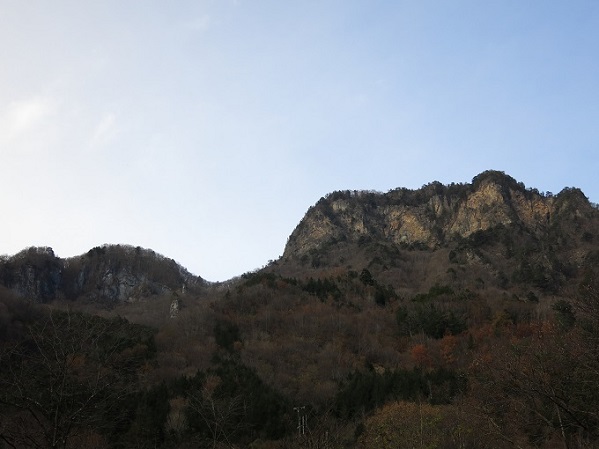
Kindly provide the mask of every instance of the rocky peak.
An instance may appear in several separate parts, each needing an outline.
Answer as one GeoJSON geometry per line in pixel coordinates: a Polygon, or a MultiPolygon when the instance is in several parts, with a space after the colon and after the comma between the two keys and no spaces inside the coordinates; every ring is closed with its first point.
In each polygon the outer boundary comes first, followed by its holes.
{"type": "Polygon", "coordinates": [[[13,290],[20,296],[31,298],[37,298],[39,301],[44,302],[55,297],[61,283],[63,266],[60,259],[56,257],[52,249],[48,247],[29,247],[11,257],[4,256],[0,261],[0,282],[5,286],[13,290]]]}
{"type": "Polygon", "coordinates": [[[444,185],[435,181],[416,190],[400,188],[384,193],[368,191],[344,191],[334,192],[324,197],[308,210],[305,216],[290,236],[283,257],[300,257],[328,244],[341,241],[358,242],[363,238],[383,239],[398,245],[422,245],[431,248],[447,243],[458,236],[463,237],[501,225],[522,227],[533,233],[541,233],[562,215],[586,217],[597,212],[578,189],[565,189],[556,196],[541,193],[536,189],[527,189],[524,184],[500,171],[486,171],[473,178],[472,183],[444,185]]]}
{"type": "Polygon", "coordinates": [[[135,301],[140,298],[166,294],[179,290],[182,286],[193,289],[201,287],[205,283],[202,279],[192,275],[174,261],[147,249],[123,245],[105,245],[93,249],[82,255],[66,259],[61,259],[55,256],[51,248],[29,248],[11,257],[4,257],[0,262],[0,283],[24,297],[40,302],[46,302],[56,298],[74,299],[81,298],[111,302],[135,301]]]}

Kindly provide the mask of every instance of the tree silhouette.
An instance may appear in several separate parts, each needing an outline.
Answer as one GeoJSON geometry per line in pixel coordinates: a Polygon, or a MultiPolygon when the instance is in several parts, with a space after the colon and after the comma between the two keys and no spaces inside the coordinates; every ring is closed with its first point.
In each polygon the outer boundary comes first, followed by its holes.
{"type": "Polygon", "coordinates": [[[5,346],[0,353],[0,419],[8,425],[0,429],[0,440],[13,447],[34,448],[66,448],[71,440],[87,433],[92,429],[99,435],[123,425],[128,408],[123,406],[135,386],[137,369],[153,353],[152,334],[140,326],[132,326],[123,319],[108,320],[81,314],[53,311],[42,319],[29,326],[26,337],[5,346]]]}

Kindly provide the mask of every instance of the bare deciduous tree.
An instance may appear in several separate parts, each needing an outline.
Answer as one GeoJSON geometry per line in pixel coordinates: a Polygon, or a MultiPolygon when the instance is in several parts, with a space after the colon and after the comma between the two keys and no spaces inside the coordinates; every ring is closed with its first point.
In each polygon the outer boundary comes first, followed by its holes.
{"type": "Polygon", "coordinates": [[[200,419],[200,425],[207,430],[211,440],[212,448],[217,448],[220,444],[230,448],[234,447],[233,440],[235,436],[247,427],[244,423],[244,416],[247,408],[242,396],[237,396],[229,398],[220,398],[215,394],[215,390],[220,380],[214,376],[209,376],[206,381],[202,390],[192,394],[189,400],[189,407],[200,419]]]}
{"type": "Polygon", "coordinates": [[[122,320],[109,320],[67,312],[51,312],[44,318],[29,326],[26,337],[4,348],[0,353],[0,418],[3,423],[9,423],[0,427],[0,439],[11,447],[28,448],[68,448],[70,441],[83,434],[89,434],[90,430],[101,431],[109,415],[112,422],[118,421],[121,404],[131,386],[136,369],[147,355],[147,346],[127,333],[125,329],[128,324],[122,320]]]}

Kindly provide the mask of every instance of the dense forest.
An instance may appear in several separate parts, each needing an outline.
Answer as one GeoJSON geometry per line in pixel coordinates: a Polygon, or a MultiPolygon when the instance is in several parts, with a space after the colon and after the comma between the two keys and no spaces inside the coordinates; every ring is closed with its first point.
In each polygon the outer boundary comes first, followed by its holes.
{"type": "Polygon", "coordinates": [[[225,283],[211,284],[191,275],[173,261],[143,248],[104,245],[70,261],[57,258],[50,249],[30,249],[0,262],[0,448],[347,448],[427,448],[431,449],[518,448],[599,448],[599,211],[575,188],[556,194],[541,194],[496,171],[478,175],[472,184],[445,186],[435,182],[416,191],[398,189],[387,194],[338,192],[319,200],[289,240],[290,249],[281,259],[225,283]],[[385,239],[384,212],[398,204],[427,218],[436,233],[425,242],[385,239]],[[461,235],[448,233],[463,207],[489,185],[501,193],[506,213],[495,203],[485,206],[499,221],[461,235]],[[549,205],[537,225],[518,219],[519,208],[508,203],[520,198],[549,205]],[[325,222],[327,235],[316,245],[306,244],[308,231],[320,237],[318,225],[325,222]],[[435,214],[426,208],[445,203],[435,214]]]}

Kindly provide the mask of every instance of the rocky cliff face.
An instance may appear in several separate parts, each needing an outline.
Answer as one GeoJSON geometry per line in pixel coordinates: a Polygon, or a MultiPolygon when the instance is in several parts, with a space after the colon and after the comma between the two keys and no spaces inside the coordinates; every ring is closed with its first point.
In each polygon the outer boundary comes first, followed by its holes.
{"type": "Polygon", "coordinates": [[[284,252],[284,258],[300,257],[325,246],[340,241],[357,242],[365,238],[383,239],[398,245],[416,245],[433,248],[459,237],[464,238],[479,231],[483,231],[499,226],[524,228],[530,233],[541,235],[556,222],[565,219],[589,219],[599,214],[578,189],[565,189],[557,195],[539,193],[536,189],[526,189],[524,185],[501,172],[489,171],[476,176],[470,184],[454,184],[447,186],[434,182],[418,190],[398,189],[385,193],[354,191],[335,192],[323,198],[310,209],[291,235],[284,252]]]}
{"type": "Polygon", "coordinates": [[[30,298],[35,298],[41,302],[44,302],[54,298],[60,288],[62,276],[62,262],[55,255],[52,249],[48,247],[41,247],[37,248],[29,248],[24,250],[12,257],[0,260],[0,282],[5,286],[13,290],[20,296],[30,298]]]}
{"type": "MultiPolygon", "coordinates": [[[[433,249],[446,246],[465,260],[483,260],[472,249],[464,250],[458,240],[477,237],[477,233],[501,228],[505,247],[503,257],[509,258],[519,245],[530,245],[524,252],[537,254],[533,259],[524,255],[504,266],[493,268],[494,276],[502,269],[515,273],[515,278],[528,276],[531,266],[537,268],[539,283],[544,275],[568,271],[560,265],[580,266],[583,261],[598,258],[590,249],[599,239],[599,209],[591,204],[579,189],[567,188],[555,196],[530,189],[501,172],[487,171],[475,177],[470,184],[443,185],[435,181],[417,190],[400,188],[384,193],[364,191],[341,191],[327,195],[311,208],[290,236],[279,267],[283,267],[286,261],[300,260],[300,264],[287,265],[305,267],[304,260],[311,260],[313,269],[320,266],[319,256],[325,254],[327,248],[337,243],[347,243],[335,262],[340,266],[366,242],[385,243],[387,252],[402,249],[433,249]],[[524,233],[526,238],[506,239],[504,233],[524,233]],[[563,249],[571,242],[570,248],[558,255],[554,249],[563,249]],[[575,246],[582,238],[585,248],[575,246]]],[[[172,260],[146,249],[118,245],[97,247],[78,257],[63,259],[57,258],[51,248],[29,248],[14,256],[0,258],[0,283],[21,296],[44,302],[57,298],[72,299],[81,298],[114,302],[134,301],[140,298],[175,292],[185,287],[190,290],[202,288],[206,283],[200,278],[193,276],[172,260]]],[[[368,264],[377,256],[369,255],[368,264]]],[[[381,254],[382,260],[389,254],[381,254]]],[[[488,259],[498,255],[489,254],[488,259]]]]}
{"type": "Polygon", "coordinates": [[[205,284],[201,278],[192,275],[174,261],[159,255],[150,250],[121,245],[96,247],[83,255],[67,259],[57,258],[51,248],[29,248],[11,257],[6,257],[0,260],[0,283],[15,292],[20,296],[40,302],[45,302],[55,299],[83,299],[113,302],[134,301],[143,297],[165,294],[185,288],[199,288],[205,284]]]}

